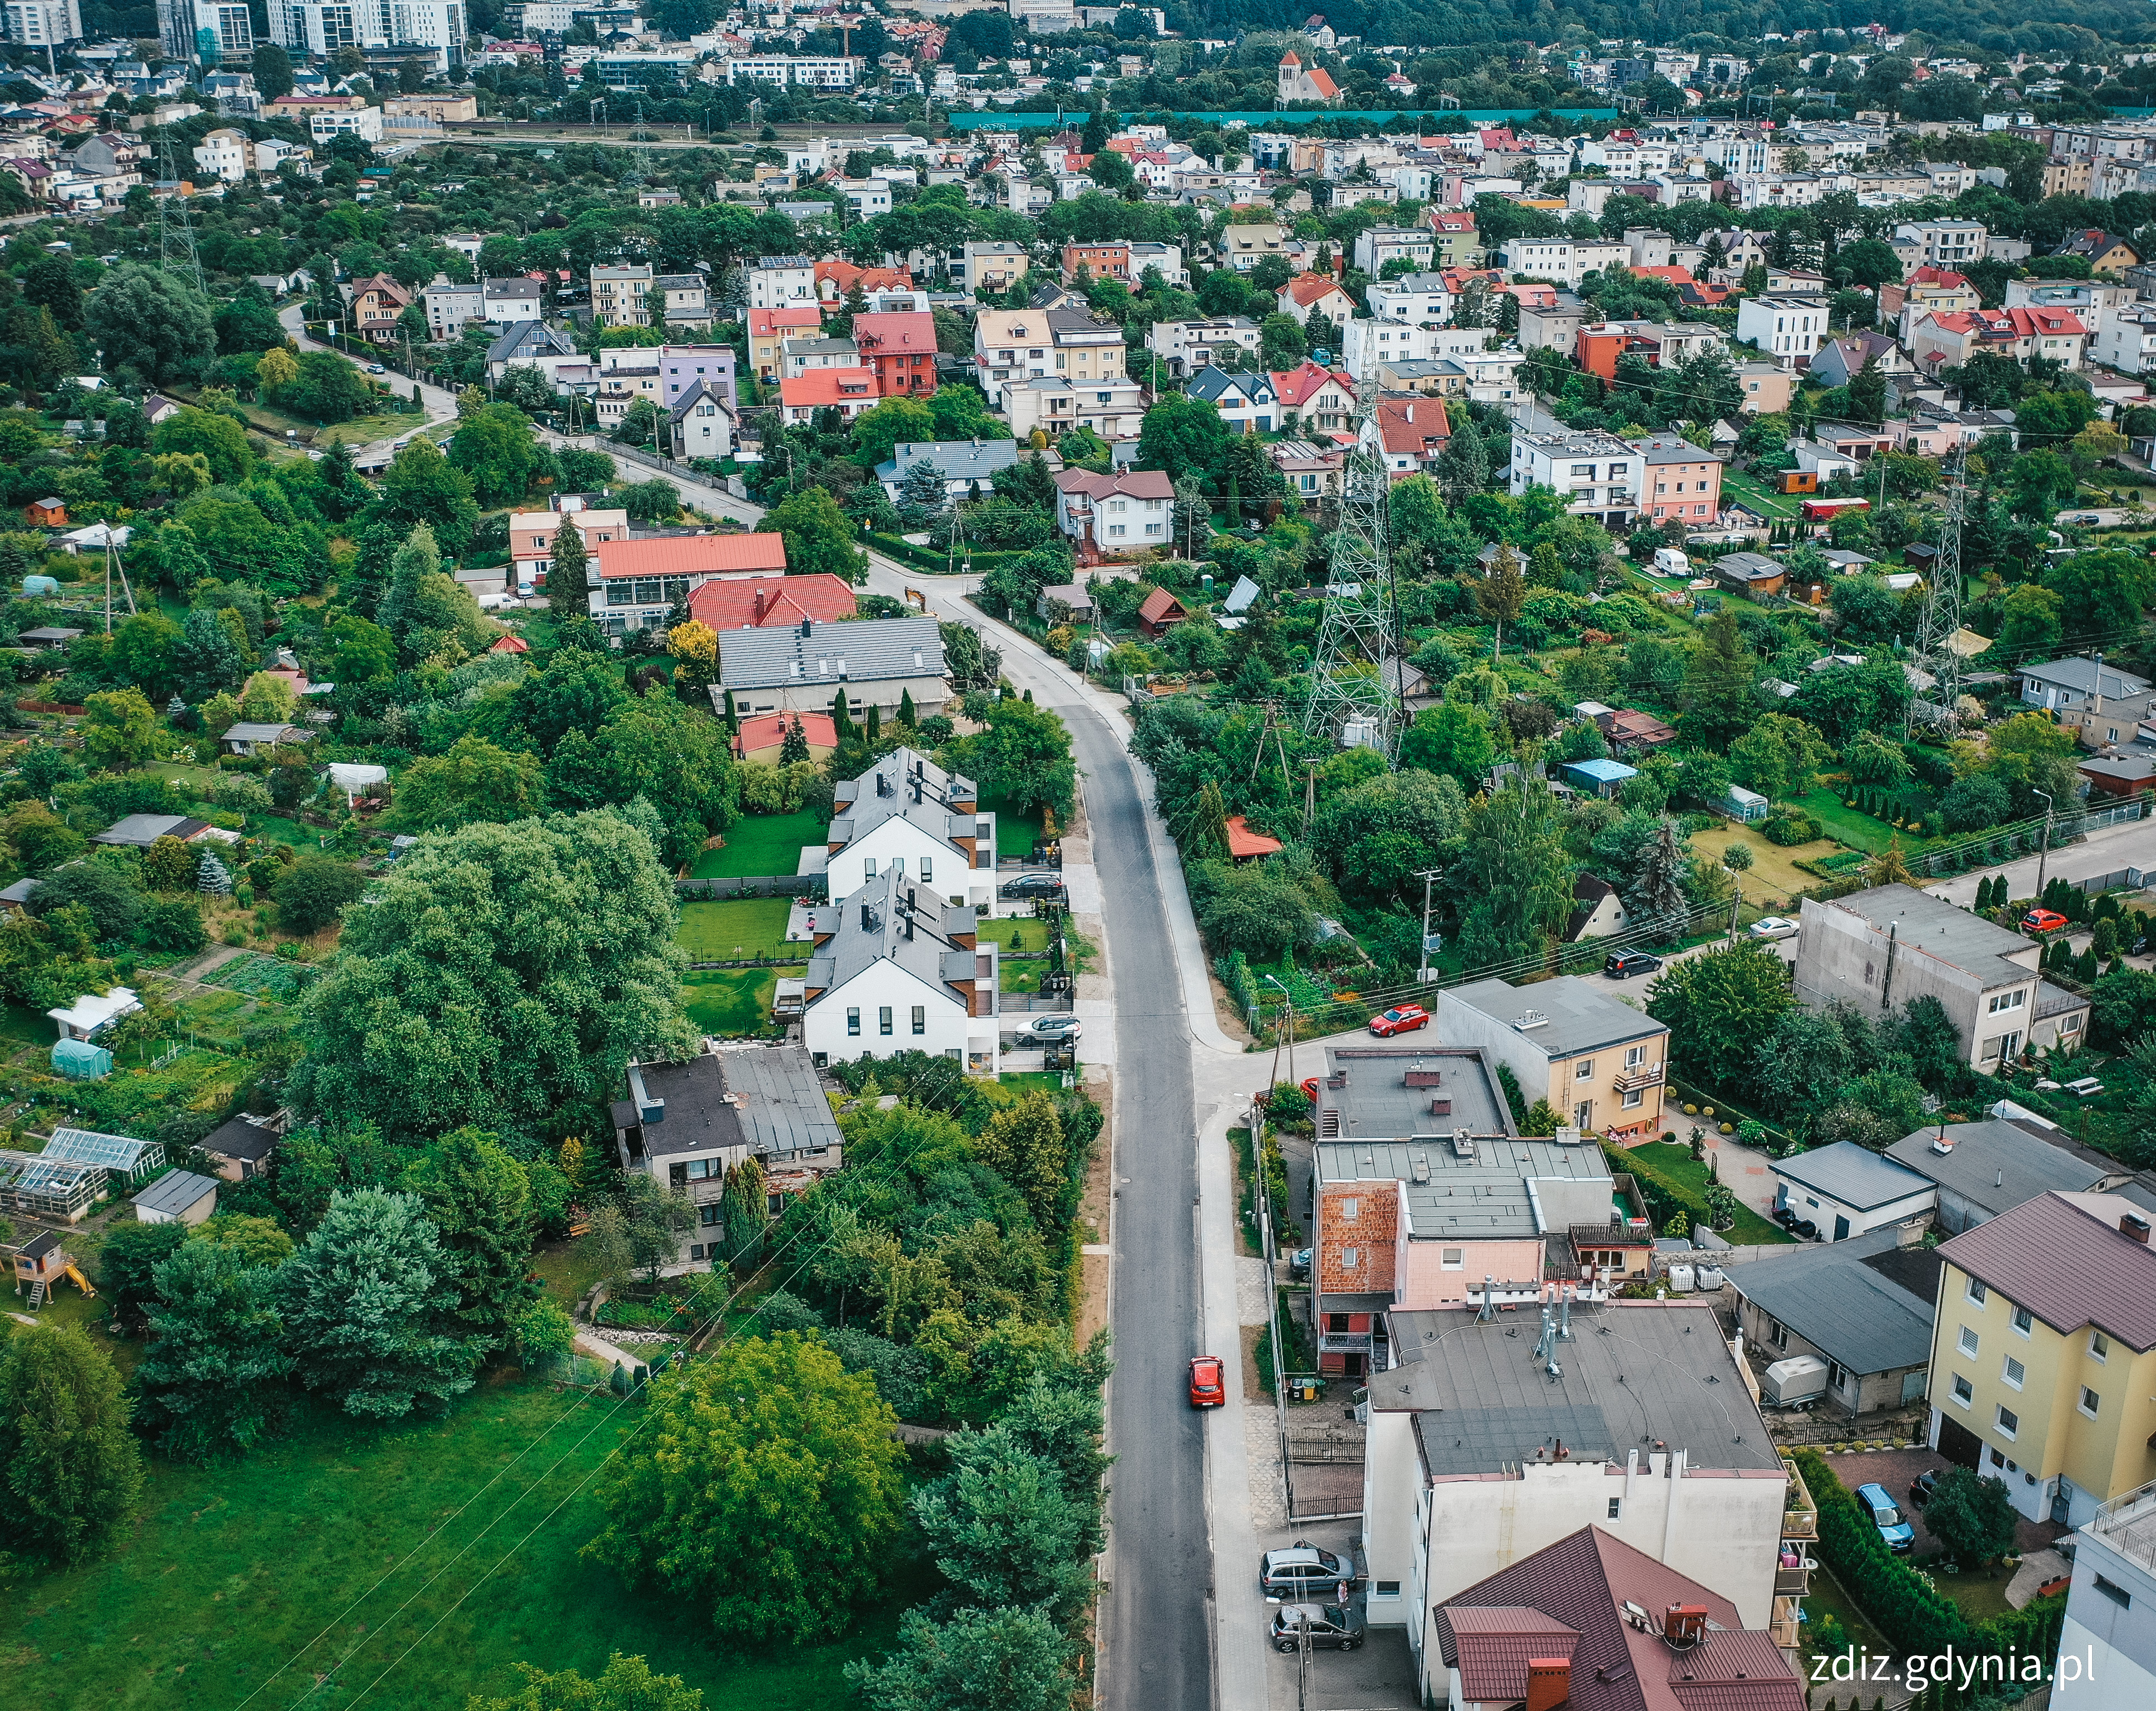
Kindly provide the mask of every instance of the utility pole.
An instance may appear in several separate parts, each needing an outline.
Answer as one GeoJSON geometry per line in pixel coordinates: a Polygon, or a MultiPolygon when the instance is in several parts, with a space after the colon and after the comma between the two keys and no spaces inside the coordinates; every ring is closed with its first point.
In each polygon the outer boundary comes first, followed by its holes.
{"type": "Polygon", "coordinates": [[[1286,1004],[1286,1035],[1287,1079],[1291,1084],[1296,1082],[1294,1062],[1295,1027],[1295,1014],[1292,994],[1276,977],[1267,974],[1265,979],[1281,991],[1286,1004]]]}
{"type": "Polygon", "coordinates": [[[2054,804],[2052,794],[2039,790],[2032,790],[2032,794],[2041,797],[2047,802],[2040,847],[2040,859],[2036,878],[2035,892],[2036,906],[2041,907],[2054,804]]]}
{"type": "Polygon", "coordinates": [[[1421,953],[1417,979],[1419,984],[1426,985],[1430,983],[1431,976],[1429,963],[1430,953],[1432,948],[1430,926],[1432,883],[1440,872],[1436,870],[1425,870],[1416,875],[1424,881],[1424,894],[1422,917],[1421,953]]]}

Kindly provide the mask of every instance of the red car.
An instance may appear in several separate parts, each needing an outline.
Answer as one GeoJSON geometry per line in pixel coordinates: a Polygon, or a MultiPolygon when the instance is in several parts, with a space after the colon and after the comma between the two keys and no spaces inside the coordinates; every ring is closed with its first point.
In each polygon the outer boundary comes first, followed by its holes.
{"type": "Polygon", "coordinates": [[[1306,1097],[1309,1099],[1314,1107],[1317,1100],[1319,1078],[1314,1076],[1306,1078],[1300,1082],[1301,1088],[1306,1097]]]}
{"type": "Polygon", "coordinates": [[[1196,1408],[1217,1407],[1225,1404],[1222,1364],[1215,1356],[1193,1357],[1189,1364],[1189,1403],[1196,1408]]]}
{"type": "Polygon", "coordinates": [[[1378,1037],[1388,1037],[1426,1026],[1430,1020],[1429,1015],[1422,1007],[1413,1005],[1397,1006],[1370,1019],[1368,1031],[1378,1037]]]}
{"type": "Polygon", "coordinates": [[[2025,929],[2039,933],[2048,933],[2056,932],[2067,927],[2069,923],[2066,917],[2058,912],[2041,908],[2032,908],[2025,914],[2020,923],[2025,929]]]}

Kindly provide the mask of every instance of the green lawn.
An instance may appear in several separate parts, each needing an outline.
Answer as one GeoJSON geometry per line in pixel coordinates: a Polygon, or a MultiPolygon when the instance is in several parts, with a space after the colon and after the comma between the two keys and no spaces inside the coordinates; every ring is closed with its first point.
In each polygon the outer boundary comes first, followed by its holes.
{"type": "MultiPolygon", "coordinates": [[[[27,1711],[116,1711],[116,1707],[225,1711],[243,1701],[337,1711],[356,1705],[462,1711],[470,1696],[514,1692],[518,1662],[597,1674],[613,1650],[635,1655],[704,1690],[708,1711],[814,1711],[851,1702],[841,1671],[846,1660],[887,1648],[896,1628],[896,1604],[871,1612],[852,1636],[835,1643],[722,1652],[690,1601],[627,1585],[615,1571],[579,1556],[603,1520],[588,1479],[640,1414],[605,1393],[566,1395],[516,1380],[485,1380],[444,1420],[375,1427],[315,1410],[290,1436],[234,1466],[184,1469],[154,1462],[139,1521],[113,1554],[76,1570],[16,1578],[0,1626],[0,1688],[27,1711]]],[[[908,1601],[926,1595],[916,1569],[895,1590],[908,1601]]]]}
{"type": "Polygon", "coordinates": [[[824,844],[825,825],[814,814],[802,813],[793,814],[744,816],[726,831],[722,846],[701,853],[691,871],[692,877],[791,876],[797,872],[800,850],[805,845],[824,844]]]}
{"type": "Polygon", "coordinates": [[[677,941],[696,961],[720,961],[781,953],[788,948],[784,935],[790,909],[789,900],[782,897],[714,902],[687,902],[681,905],[677,941]]]}
{"type": "Polygon", "coordinates": [[[1940,1573],[1935,1559],[1917,1565],[1933,1575],[1939,1592],[1955,1604],[1971,1624],[1981,1623],[2006,1613],[2010,1608],[2005,1595],[2013,1571],[1999,1566],[1988,1572],[1979,1569],[1959,1574],[1940,1573]]]}
{"type": "Polygon", "coordinates": [[[1922,835],[1902,831],[1867,814],[1848,808],[1830,787],[1820,786],[1789,801],[1818,821],[1829,835],[1850,846],[1871,854],[1884,850],[1892,840],[1898,839],[1905,854],[1920,846],[1926,841],[1922,835]]]}
{"type": "Polygon", "coordinates": [[[539,1277],[547,1297],[565,1308],[571,1308],[603,1274],[603,1267],[593,1245],[576,1239],[540,1243],[533,1253],[532,1269],[539,1277]]]}
{"type": "Polygon", "coordinates": [[[57,1028],[52,1020],[40,1011],[11,1000],[0,1006],[0,1039],[18,1044],[38,1046],[49,1048],[57,1042],[57,1028]]]}
{"type": "Polygon", "coordinates": [[[798,976],[805,971],[799,968],[785,970],[775,969],[693,971],[684,979],[683,990],[687,1015],[705,1035],[723,1037],[742,1036],[770,1032],[773,1026],[771,1013],[777,981],[784,974],[798,976]]]}
{"type": "Polygon", "coordinates": [[[1045,823],[1040,808],[1016,809],[999,799],[983,797],[978,805],[983,811],[993,813],[997,817],[997,853],[999,857],[1015,857],[1022,860],[1029,856],[1035,841],[1043,835],[1045,823]]]}
{"type": "Polygon", "coordinates": [[[1725,467],[1722,478],[1722,492],[1726,497],[1742,501],[1747,507],[1770,518],[1786,520],[1799,516],[1800,501],[1795,496],[1773,492],[1750,475],[1725,467]]]}
{"type": "MultiPolygon", "coordinates": [[[[1707,1164],[1692,1159],[1687,1148],[1661,1143],[1658,1140],[1616,1150],[1626,1161],[1624,1168],[1641,1177],[1680,1189],[1696,1200],[1702,1196],[1708,1184],[1707,1164]]],[[[1748,1207],[1742,1207],[1732,1229],[1718,1232],[1733,1246],[1789,1242],[1793,1240],[1787,1232],[1748,1207]]],[[[1689,1127],[1680,1106],[1665,1110],[1665,1123],[1683,1136],[1689,1127]]],[[[1698,1119],[1703,1127],[1712,1128],[1708,1119],[1698,1119]]]]}

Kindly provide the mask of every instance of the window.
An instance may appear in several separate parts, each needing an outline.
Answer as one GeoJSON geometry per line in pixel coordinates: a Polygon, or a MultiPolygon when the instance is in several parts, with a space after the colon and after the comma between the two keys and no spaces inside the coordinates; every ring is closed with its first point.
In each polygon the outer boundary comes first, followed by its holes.
{"type": "Polygon", "coordinates": [[[2130,1607],[2131,1595],[2123,1589],[2101,1574],[2094,1575],[2093,1584],[2095,1590],[2122,1608],[2130,1607]]]}
{"type": "Polygon", "coordinates": [[[1341,1264],[1343,1271],[1353,1271],[1359,1268],[1359,1248],[1348,1247],[1342,1251],[1341,1264]]]}
{"type": "Polygon", "coordinates": [[[1344,1333],[1349,1329],[1349,1315],[1343,1313],[1327,1313],[1325,1329],[1328,1333],[1344,1333]]]}
{"type": "Polygon", "coordinates": [[[1594,1067],[1594,1061],[1591,1059],[1579,1061],[1576,1063],[1574,1071],[1576,1081],[1585,1081],[1592,1078],[1594,1067]]]}
{"type": "Polygon", "coordinates": [[[1973,1357],[1978,1354],[1979,1346],[1979,1338],[1973,1329],[1964,1326],[1959,1329],[1958,1346],[1962,1354],[1973,1357]]]}
{"type": "Polygon", "coordinates": [[[2003,1362],[2002,1380],[2009,1385],[2017,1390],[2023,1389],[2025,1377],[2025,1369],[2022,1362],[2009,1355],[2003,1362]]]}
{"type": "Polygon", "coordinates": [[[1590,1101],[1581,1101],[1574,1107],[1574,1126],[1584,1131],[1592,1128],[1592,1104],[1590,1101]]]}
{"type": "Polygon", "coordinates": [[[1785,1349],[1788,1345],[1789,1333],[1786,1327],[1778,1321],[1769,1320],[1768,1340],[1777,1349],[1785,1349]]]}
{"type": "Polygon", "coordinates": [[[1973,1400],[1973,1387],[1969,1380],[1964,1376],[1958,1374],[1953,1378],[1952,1394],[1954,1400],[1964,1408],[1969,1406],[1973,1400]]]}
{"type": "Polygon", "coordinates": [[[2100,1401],[2099,1395],[2089,1387],[2084,1385],[2080,1388],[2079,1402],[2080,1410],[2089,1418],[2095,1419],[2099,1413],[2100,1401]]]}
{"type": "Polygon", "coordinates": [[[1988,1299],[1988,1291],[1983,1284],[1973,1278],[1967,1280],[1965,1298],[1972,1303],[1980,1306],[1984,1305],[1988,1299]]]}
{"type": "Polygon", "coordinates": [[[1401,1582],[1395,1580],[1379,1580],[1375,1584],[1374,1596],[1395,1597],[1399,1596],[1401,1582]]]}
{"type": "Polygon", "coordinates": [[[2107,1356],[2108,1341],[2102,1333],[2092,1331],[2088,1352],[2092,1358],[2101,1363],[2106,1361],[2107,1356]]]}
{"type": "Polygon", "coordinates": [[[846,1013],[848,1034],[852,1036],[859,1036],[861,1031],[861,1016],[860,1007],[849,1007],[846,1013]]]}
{"type": "Polygon", "coordinates": [[[1838,1363],[1830,1363],[1830,1386],[1837,1390],[1853,1391],[1852,1374],[1838,1363]]]}
{"type": "Polygon", "coordinates": [[[2026,989],[2018,989],[2014,991],[1993,995],[1988,1002],[1988,1011],[1994,1015],[2021,1008],[2025,1004],[2027,994],[2026,989]]]}
{"type": "Polygon", "coordinates": [[[2031,1336],[2033,1321],[2033,1316],[2026,1308],[2015,1307],[2012,1312],[2011,1323],[2015,1332],[2025,1338],[2031,1336]]]}
{"type": "Polygon", "coordinates": [[[698,1209],[700,1226],[707,1227],[717,1225],[721,1220],[722,1206],[718,1203],[715,1202],[700,1205],[698,1209]]]}
{"type": "Polygon", "coordinates": [[[923,883],[932,883],[932,857],[925,856],[920,858],[919,867],[919,877],[923,883]]]}
{"type": "Polygon", "coordinates": [[[1625,1062],[1627,1071],[1635,1071],[1645,1066],[1648,1048],[1643,1045],[1627,1048],[1625,1062]]]}
{"type": "Polygon", "coordinates": [[[873,879],[877,876],[877,859],[874,857],[864,857],[863,871],[865,879],[873,879]]]}
{"type": "Polygon", "coordinates": [[[894,1031],[893,1008],[890,1006],[883,1006],[879,1008],[879,1031],[881,1035],[891,1036],[894,1031]]]}
{"type": "Polygon", "coordinates": [[[1644,1093],[1641,1090],[1635,1089],[1623,1092],[1620,1101],[1621,1109],[1630,1110],[1640,1107],[1644,1102],[1644,1093]]]}
{"type": "Polygon", "coordinates": [[[2016,1436],[2018,1431],[2018,1416],[2012,1411],[2001,1405],[1996,1409],[1996,1424],[2000,1433],[2010,1440],[2016,1436]]]}
{"type": "Polygon", "coordinates": [[[1343,1221],[1356,1221],[1359,1215],[1359,1199],[1356,1197],[1348,1197],[1342,1200],[1341,1215],[1343,1221]]]}
{"type": "Polygon", "coordinates": [[[1613,1521],[1620,1519],[1622,1498],[1612,1498],[1607,1500],[1607,1518],[1613,1521]]]}

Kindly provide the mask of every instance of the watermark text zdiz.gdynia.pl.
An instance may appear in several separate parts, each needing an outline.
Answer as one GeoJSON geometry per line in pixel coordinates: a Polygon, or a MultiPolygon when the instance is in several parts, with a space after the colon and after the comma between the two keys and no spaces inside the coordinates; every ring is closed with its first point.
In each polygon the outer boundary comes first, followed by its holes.
{"type": "Polygon", "coordinates": [[[1820,1683],[1905,1683],[1910,1693],[1921,1693],[1935,1681],[1966,1692],[1977,1684],[2042,1683],[2047,1681],[2068,1682],[2095,1678],[2093,1647],[2081,1652],[2061,1652],[2054,1671],[2041,1655],[2019,1652],[1965,1653],[1952,1650],[1899,1657],[1855,1648],[1834,1657],[1820,1656],[1814,1658],[1811,1681],[1820,1683]]]}

